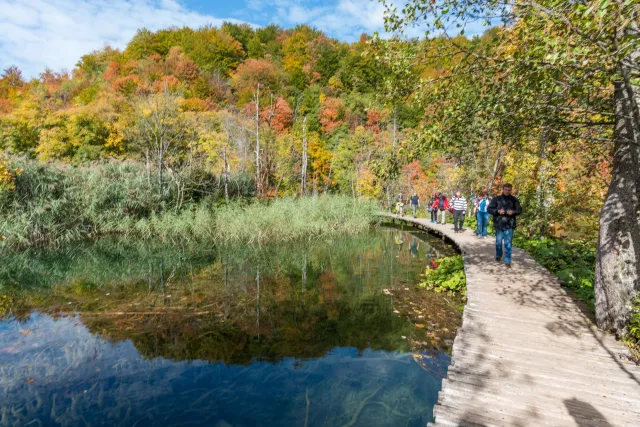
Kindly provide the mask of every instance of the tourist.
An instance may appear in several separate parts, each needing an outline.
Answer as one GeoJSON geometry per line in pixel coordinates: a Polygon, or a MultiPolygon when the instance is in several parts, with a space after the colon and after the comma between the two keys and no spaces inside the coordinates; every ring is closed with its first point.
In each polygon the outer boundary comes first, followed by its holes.
{"type": "Polygon", "coordinates": [[[417,209],[418,209],[420,205],[419,200],[419,196],[414,192],[410,199],[411,205],[413,212],[413,217],[416,218],[417,209]]]}
{"type": "Polygon", "coordinates": [[[453,209],[454,233],[463,232],[463,226],[468,205],[467,199],[463,196],[462,196],[460,191],[457,191],[451,201],[451,205],[453,209]]]}
{"type": "Polygon", "coordinates": [[[438,209],[441,213],[441,224],[445,224],[446,222],[446,213],[450,206],[449,201],[444,193],[443,193],[439,195],[438,204],[438,209]]]}
{"type": "Polygon", "coordinates": [[[396,210],[396,215],[399,216],[404,216],[404,202],[402,193],[399,193],[398,197],[397,197],[395,206],[396,210]]]}
{"type": "Polygon", "coordinates": [[[477,200],[477,211],[476,215],[477,223],[477,236],[480,238],[486,239],[488,226],[490,215],[487,209],[489,205],[489,200],[487,196],[486,191],[482,191],[480,195],[477,200]]]}
{"type": "Polygon", "coordinates": [[[439,193],[435,193],[433,196],[432,202],[429,208],[429,211],[431,215],[431,223],[437,223],[438,208],[439,202],[439,193]]]}
{"type": "Polygon", "coordinates": [[[512,195],[512,185],[507,183],[503,185],[503,194],[492,199],[487,209],[490,214],[493,215],[494,227],[496,231],[496,261],[500,262],[503,254],[503,240],[505,255],[504,263],[506,267],[511,267],[512,244],[513,234],[516,227],[516,216],[522,214],[522,209],[519,201],[516,197],[512,195]]]}

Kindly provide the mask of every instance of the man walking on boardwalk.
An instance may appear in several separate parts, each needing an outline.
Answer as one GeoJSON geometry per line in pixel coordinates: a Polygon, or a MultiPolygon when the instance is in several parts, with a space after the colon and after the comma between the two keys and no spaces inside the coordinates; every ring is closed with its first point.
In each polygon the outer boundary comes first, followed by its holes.
{"type": "Polygon", "coordinates": [[[487,210],[493,217],[494,226],[496,233],[496,261],[501,262],[503,251],[503,240],[504,242],[504,249],[505,255],[504,262],[506,267],[511,267],[512,244],[513,234],[516,227],[516,216],[522,214],[522,209],[519,201],[515,196],[511,195],[512,191],[512,185],[507,183],[503,185],[503,194],[492,199],[487,210]]]}
{"type": "Polygon", "coordinates": [[[468,205],[467,200],[458,190],[455,195],[451,202],[451,204],[453,211],[454,229],[455,233],[462,232],[466,212],[468,205]]]}
{"type": "Polygon", "coordinates": [[[414,192],[411,197],[410,199],[413,212],[413,217],[416,218],[417,211],[420,205],[419,200],[419,196],[414,192]]]}

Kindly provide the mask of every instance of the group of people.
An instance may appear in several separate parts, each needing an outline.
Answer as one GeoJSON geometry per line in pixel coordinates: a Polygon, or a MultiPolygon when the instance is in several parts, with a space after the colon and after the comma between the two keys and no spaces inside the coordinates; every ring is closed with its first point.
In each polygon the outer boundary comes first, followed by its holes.
{"type": "MultiPolygon", "coordinates": [[[[472,207],[469,211],[470,215],[475,215],[477,222],[476,235],[482,239],[486,239],[490,217],[493,217],[493,222],[496,235],[496,261],[501,262],[504,254],[504,263],[507,267],[511,267],[512,243],[513,235],[516,225],[516,217],[522,213],[521,205],[518,199],[512,195],[513,188],[511,184],[503,184],[503,193],[499,196],[492,198],[484,191],[477,195],[473,193],[470,198],[472,207]]],[[[447,212],[453,214],[454,232],[459,233],[464,231],[463,227],[469,204],[466,198],[458,191],[450,201],[444,193],[435,193],[428,204],[426,209],[430,215],[430,222],[436,224],[445,224],[447,212]]],[[[411,195],[406,204],[410,204],[415,218],[420,207],[420,199],[416,192],[411,195]]],[[[396,212],[400,215],[404,215],[405,201],[401,193],[396,200],[396,212]]]]}

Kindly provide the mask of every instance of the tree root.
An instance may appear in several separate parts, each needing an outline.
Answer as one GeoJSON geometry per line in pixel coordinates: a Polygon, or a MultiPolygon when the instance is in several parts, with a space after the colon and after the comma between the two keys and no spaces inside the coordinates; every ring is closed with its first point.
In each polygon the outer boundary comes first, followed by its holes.
{"type": "Polygon", "coordinates": [[[366,406],[369,400],[375,396],[382,387],[383,386],[380,386],[371,394],[364,399],[361,403],[358,408],[352,416],[351,420],[342,427],[351,427],[356,423],[359,416],[364,407],[366,406]]]}

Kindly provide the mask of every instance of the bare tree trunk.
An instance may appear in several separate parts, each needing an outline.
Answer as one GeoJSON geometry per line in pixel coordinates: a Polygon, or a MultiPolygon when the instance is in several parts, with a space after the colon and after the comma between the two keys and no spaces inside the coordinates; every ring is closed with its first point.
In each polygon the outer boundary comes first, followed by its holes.
{"type": "Polygon", "coordinates": [[[229,204],[228,182],[229,180],[229,169],[227,159],[227,145],[225,144],[223,152],[224,182],[224,188],[225,204],[229,204]]]}
{"type": "MultiPolygon", "coordinates": [[[[606,198],[601,212],[598,247],[596,261],[595,298],[596,318],[598,326],[604,329],[613,330],[620,336],[624,335],[632,310],[632,300],[640,288],[640,166],[640,112],[637,107],[640,96],[640,89],[629,77],[629,71],[625,64],[620,64],[620,70],[624,79],[614,82],[615,121],[613,162],[611,180],[606,198]]],[[[627,59],[631,62],[640,56],[639,51],[627,59]]]]}
{"type": "Polygon", "coordinates": [[[259,125],[259,93],[260,85],[258,84],[256,88],[255,96],[256,112],[255,116],[256,124],[256,128],[255,132],[256,136],[256,147],[255,151],[256,157],[256,184],[257,194],[260,198],[262,191],[261,178],[260,159],[260,148],[259,125]]]}
{"type": "Polygon", "coordinates": [[[392,203],[391,187],[391,183],[387,181],[387,185],[385,187],[385,193],[387,201],[387,206],[390,210],[391,209],[392,203]]]}
{"type": "Polygon", "coordinates": [[[301,195],[304,196],[306,195],[307,175],[307,170],[308,156],[307,149],[308,147],[306,122],[307,118],[306,115],[303,119],[302,130],[303,134],[302,145],[302,156],[301,179],[301,195]]]}
{"type": "Polygon", "coordinates": [[[492,187],[496,177],[498,170],[502,154],[502,149],[499,149],[498,152],[495,164],[493,170],[492,175],[487,187],[487,195],[490,196],[491,194],[492,187]]]}

